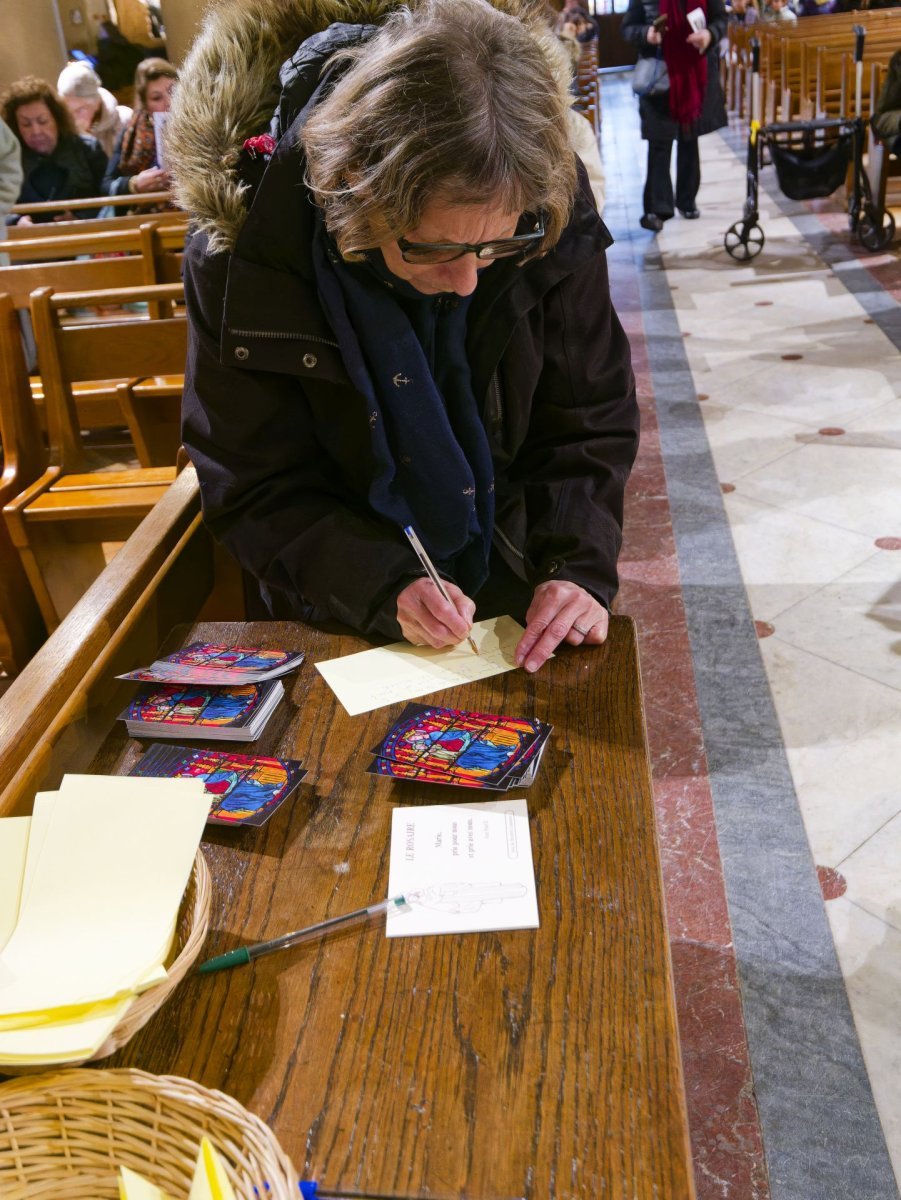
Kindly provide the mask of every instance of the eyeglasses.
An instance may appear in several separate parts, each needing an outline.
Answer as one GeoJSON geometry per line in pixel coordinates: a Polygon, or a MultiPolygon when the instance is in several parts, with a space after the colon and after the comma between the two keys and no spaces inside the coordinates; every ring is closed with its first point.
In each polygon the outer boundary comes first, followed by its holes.
{"type": "Polygon", "coordinates": [[[475,254],[479,260],[488,261],[520,254],[545,236],[544,214],[539,212],[532,229],[527,233],[501,239],[474,244],[458,243],[413,243],[404,238],[398,238],[397,243],[404,261],[413,264],[435,264],[451,262],[467,254],[475,254]]]}

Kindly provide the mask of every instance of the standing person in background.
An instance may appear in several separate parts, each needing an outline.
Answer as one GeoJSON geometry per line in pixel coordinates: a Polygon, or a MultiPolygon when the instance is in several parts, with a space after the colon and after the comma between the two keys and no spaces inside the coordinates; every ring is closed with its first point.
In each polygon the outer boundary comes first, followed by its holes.
{"type": "MultiPolygon", "coordinates": [[[[0,242],[5,238],[5,219],[18,197],[21,187],[23,176],[21,160],[21,150],[19,142],[5,121],[0,118],[0,219],[0,242]]],[[[0,253],[0,266],[8,265],[8,257],[0,253]]]]}
{"type": "Polygon", "coordinates": [[[160,164],[159,148],[157,148],[153,113],[169,113],[172,94],[178,78],[176,68],[163,58],[146,58],[139,63],[135,76],[135,85],[137,104],[131,119],[123,131],[110,160],[103,186],[104,194],[111,195],[137,194],[169,190],[170,174],[160,164]]]}
{"type": "Polygon", "coordinates": [[[125,105],[119,105],[112,93],[101,86],[100,80],[88,63],[72,62],[67,65],[60,74],[56,87],[69,110],[79,132],[91,135],[99,142],[107,156],[111,155],[124,127],[132,115],[132,109],[125,105]]]}
{"type": "Polygon", "coordinates": [[[717,48],[727,29],[727,16],[722,0],[631,0],[622,28],[623,36],[637,46],[641,59],[662,56],[669,77],[669,89],[659,94],[644,94],[639,97],[642,138],[648,141],[648,164],[641,227],[658,233],[677,208],[686,220],[700,217],[696,202],[701,179],[698,137],[727,125],[724,99],[719,82],[717,48]],[[696,31],[689,23],[686,10],[703,13],[706,27],[696,31]],[[674,140],[677,147],[675,204],[670,168],[674,140]]]}
{"type": "MultiPolygon", "coordinates": [[[[0,113],[21,144],[24,179],[17,202],[30,204],[40,202],[94,197],[99,196],[108,157],[94,137],[77,134],[68,109],[48,82],[34,77],[26,77],[7,90],[0,103],[0,113]]],[[[7,217],[7,224],[24,224],[95,216],[98,210],[87,209],[76,212],[62,211],[35,216],[7,217]]]]}

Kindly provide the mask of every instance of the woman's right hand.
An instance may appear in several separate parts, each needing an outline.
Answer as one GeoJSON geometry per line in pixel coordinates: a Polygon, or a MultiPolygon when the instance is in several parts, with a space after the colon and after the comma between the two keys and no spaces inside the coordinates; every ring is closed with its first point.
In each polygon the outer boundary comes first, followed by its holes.
{"type": "Polygon", "coordinates": [[[659,46],[662,42],[662,35],[659,30],[650,25],[646,37],[647,43],[653,46],[659,46]]]}
{"type": "Polygon", "coordinates": [[[421,577],[406,586],[399,594],[397,600],[397,616],[404,638],[414,645],[427,645],[437,648],[457,645],[467,637],[471,631],[476,605],[454,583],[443,581],[452,603],[446,601],[429,577],[421,577]]]}
{"type": "Polygon", "coordinates": [[[157,167],[153,167],[144,170],[132,177],[130,189],[133,193],[147,193],[168,190],[170,181],[169,172],[157,167]]]}

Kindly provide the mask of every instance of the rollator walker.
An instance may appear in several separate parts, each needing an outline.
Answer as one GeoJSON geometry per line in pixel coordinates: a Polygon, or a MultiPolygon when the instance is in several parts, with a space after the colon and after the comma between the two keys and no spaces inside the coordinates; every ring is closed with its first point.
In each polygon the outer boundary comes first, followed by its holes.
{"type": "Polygon", "coordinates": [[[864,248],[874,252],[884,249],[895,235],[895,221],[890,211],[877,207],[863,162],[866,128],[862,115],[862,84],[865,29],[855,25],[855,116],[825,119],[761,124],[760,42],[756,38],[751,41],[752,69],[752,89],[751,118],[747,155],[747,195],[742,219],[731,226],[724,236],[725,249],[735,261],[745,262],[755,258],[764,247],[765,237],[759,222],[759,170],[767,150],[775,168],[781,190],[789,199],[806,200],[829,196],[845,183],[851,168],[848,210],[850,228],[864,248]]]}

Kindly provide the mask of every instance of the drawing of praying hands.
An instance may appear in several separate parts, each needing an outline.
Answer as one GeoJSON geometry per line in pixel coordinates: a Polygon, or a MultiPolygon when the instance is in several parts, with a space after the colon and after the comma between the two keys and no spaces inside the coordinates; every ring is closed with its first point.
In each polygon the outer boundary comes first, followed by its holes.
{"type": "Polygon", "coordinates": [[[404,894],[408,903],[451,914],[468,914],[478,912],[484,905],[500,903],[506,899],[523,899],[527,890],[523,884],[494,882],[490,883],[451,882],[432,886],[404,894]]]}

